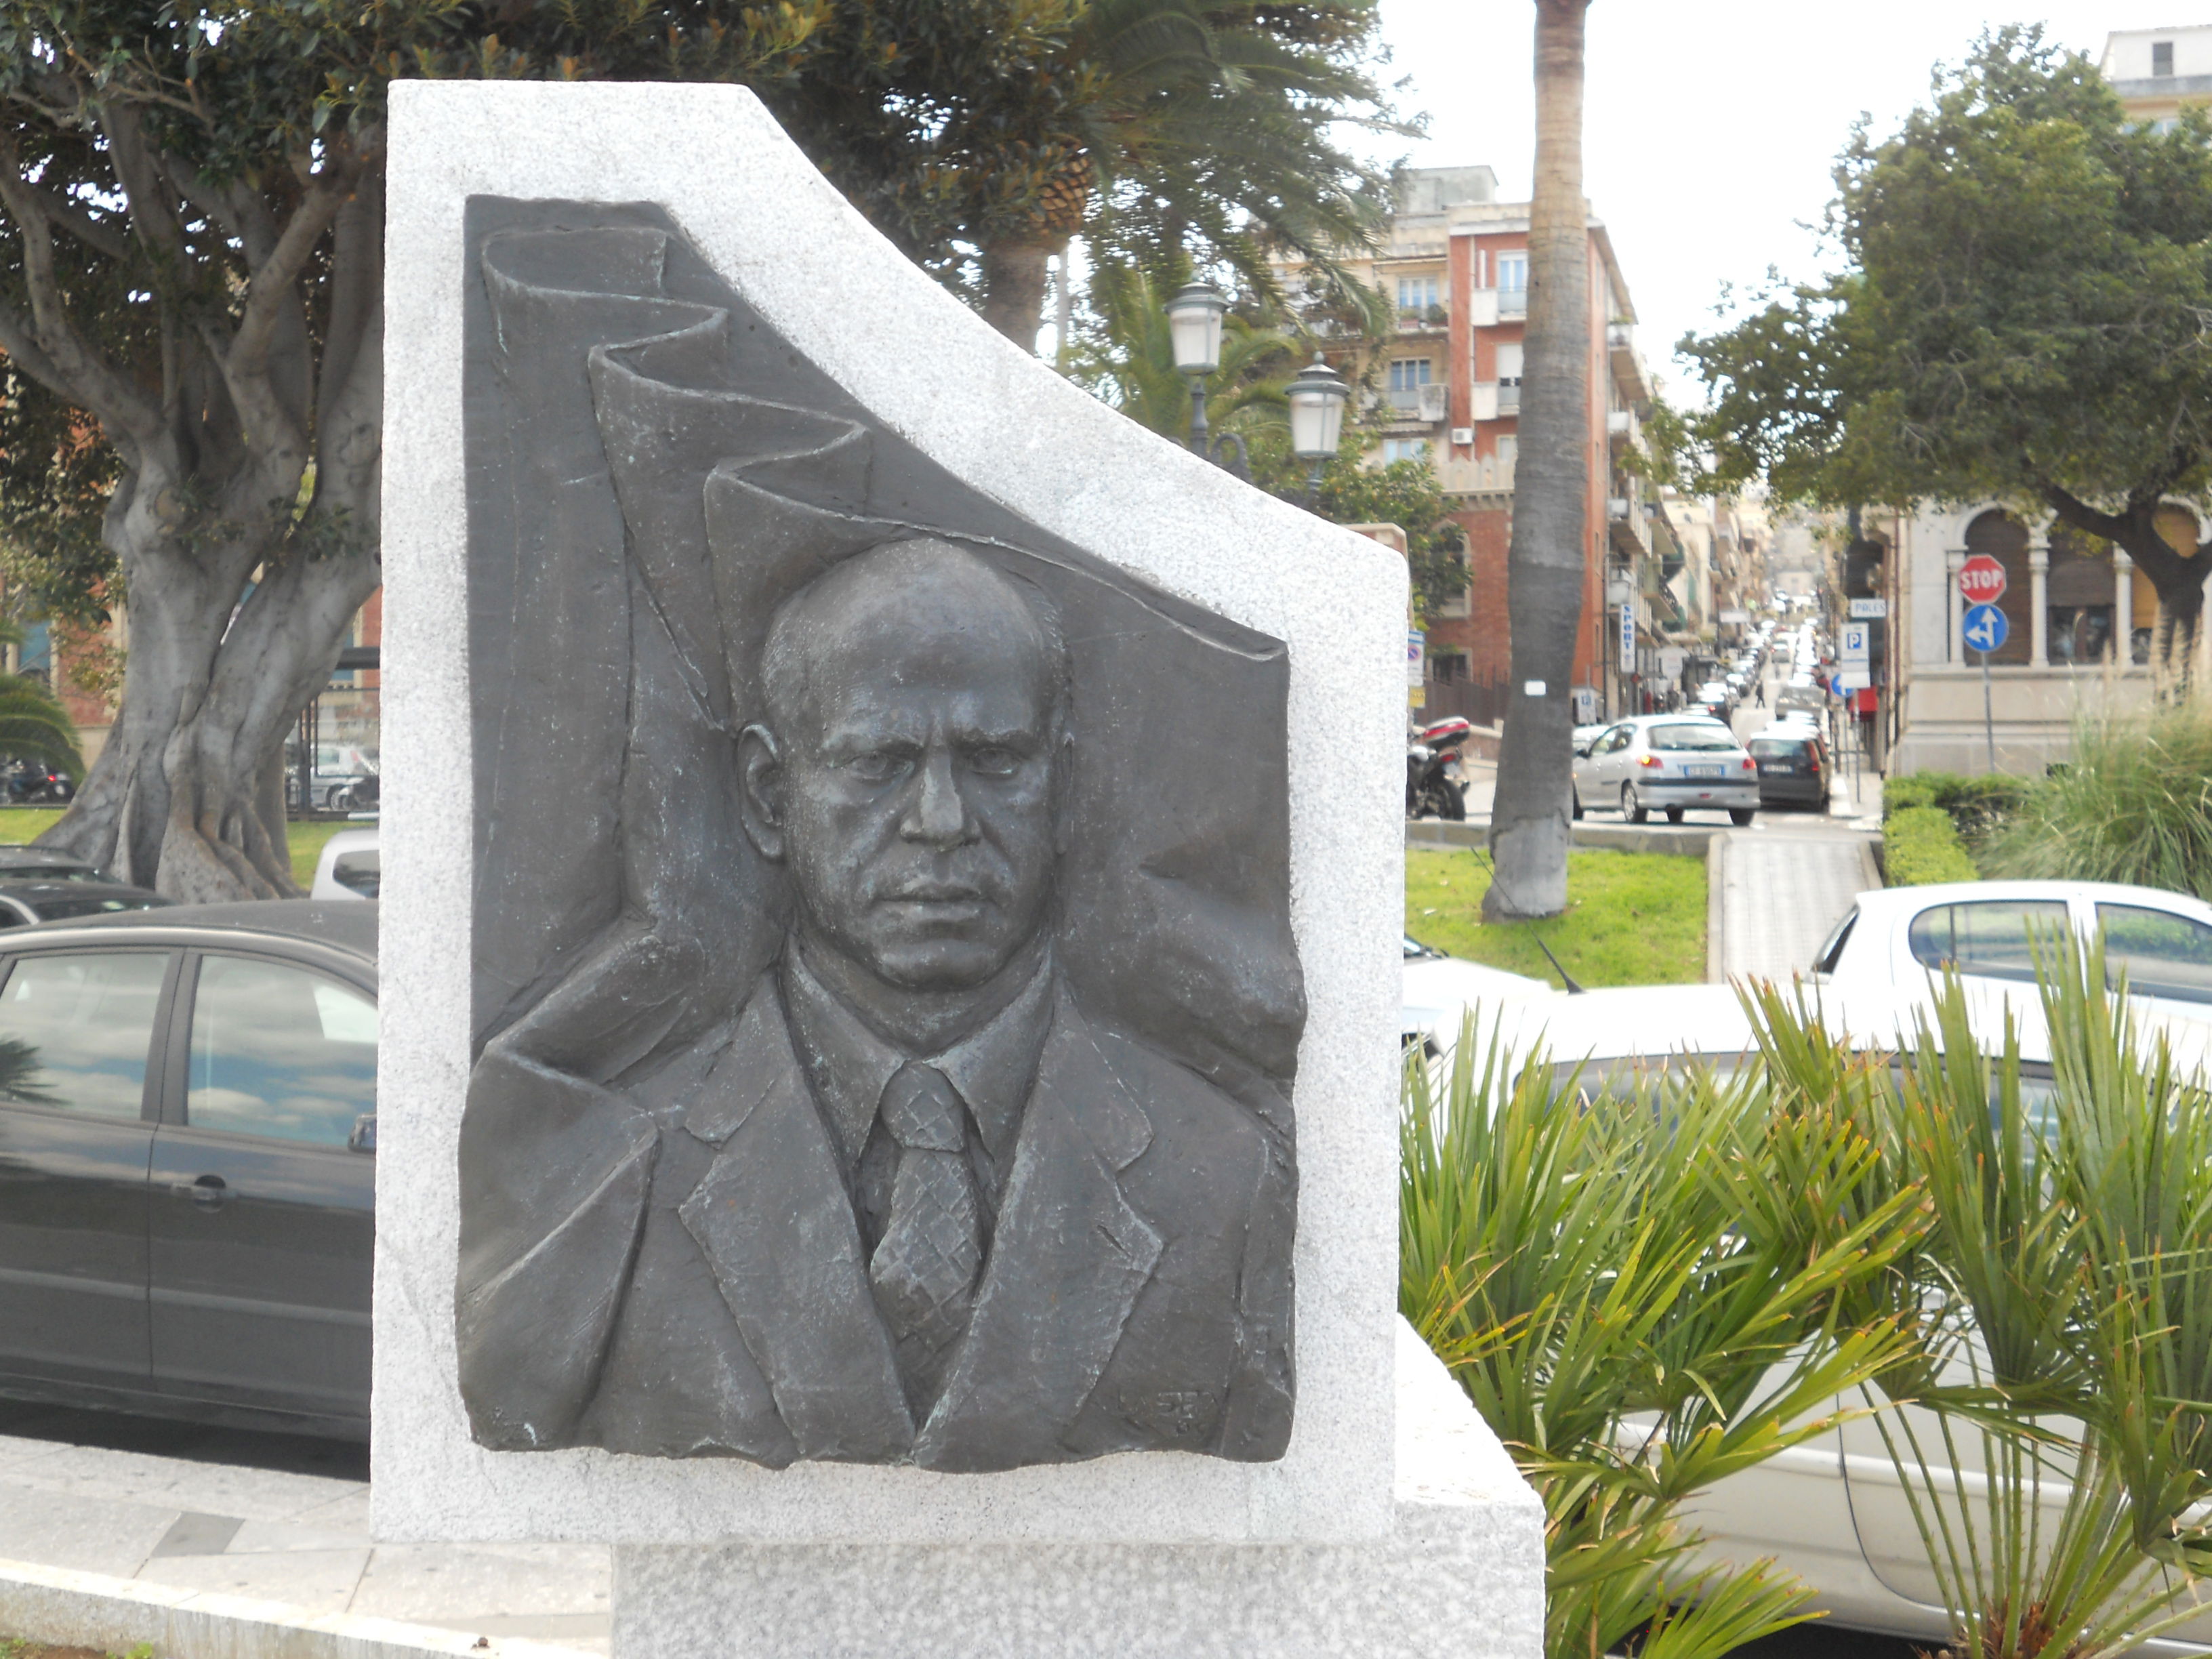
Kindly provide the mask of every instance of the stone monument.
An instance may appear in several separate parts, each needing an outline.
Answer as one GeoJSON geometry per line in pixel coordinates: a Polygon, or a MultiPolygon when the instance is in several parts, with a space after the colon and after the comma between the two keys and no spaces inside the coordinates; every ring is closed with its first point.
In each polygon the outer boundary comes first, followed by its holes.
{"type": "Polygon", "coordinates": [[[401,1539],[604,1539],[617,1546],[617,1655],[1538,1650],[1541,1513],[1461,1395],[1394,1315],[1402,562],[1134,427],[1001,340],[866,227],[741,89],[698,86],[398,83],[393,87],[386,295],[387,804],[374,1493],[378,1533],[401,1539]]]}

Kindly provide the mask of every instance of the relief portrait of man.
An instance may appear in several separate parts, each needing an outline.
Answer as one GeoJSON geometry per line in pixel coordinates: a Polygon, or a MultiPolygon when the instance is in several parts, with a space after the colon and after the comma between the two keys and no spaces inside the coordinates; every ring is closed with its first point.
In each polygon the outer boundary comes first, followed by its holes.
{"type": "MultiPolygon", "coordinates": [[[[597,428],[623,509],[629,690],[608,748],[621,765],[620,813],[605,842],[622,876],[570,954],[512,974],[507,1022],[487,1035],[462,1133],[463,1216],[457,1321],[462,1395],[477,1440],[503,1451],[585,1444],[638,1454],[890,1463],[964,1473],[1157,1449],[1258,1461],[1281,1455],[1291,1430],[1292,1163],[1280,1015],[1265,1037],[1241,1035],[1239,971],[1296,1013],[1296,972],[1256,950],[1243,969],[1205,965],[1254,928],[1237,883],[1257,881],[1186,786],[1128,813],[1164,850],[1117,857],[1100,830],[1145,780],[1143,748],[1109,741],[1144,709],[1143,651],[1221,654],[1203,627],[1101,628],[1127,600],[1071,564],[1004,556],[990,542],[904,524],[764,471],[703,463],[704,551],[676,556],[635,480],[667,469],[625,435],[623,398],[644,399],[663,442],[688,429],[670,410],[708,410],[741,431],[725,392],[656,381],[653,356],[599,348],[592,358],[597,428]],[[1145,904],[1186,920],[1155,947],[1133,913],[1145,904]]],[[[614,287],[635,252],[570,273],[543,252],[546,231],[485,254],[497,314],[528,317],[529,294],[614,287]]],[[[533,890],[520,882],[479,891],[480,955],[506,905],[523,915],[533,890]]],[[[672,308],[664,275],[635,301],[672,308]]],[[[571,260],[609,243],[554,242],[571,260]]],[[[866,488],[889,474],[872,447],[866,488]]]]}

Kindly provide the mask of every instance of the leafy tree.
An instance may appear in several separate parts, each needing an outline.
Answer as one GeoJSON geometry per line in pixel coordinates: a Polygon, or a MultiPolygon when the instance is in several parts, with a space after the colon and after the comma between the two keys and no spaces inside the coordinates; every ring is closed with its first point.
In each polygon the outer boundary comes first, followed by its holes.
{"type": "Polygon", "coordinates": [[[1371,243],[1388,209],[1383,178],[1335,142],[1339,123],[1403,132],[1365,69],[1379,22],[1373,0],[834,0],[807,71],[768,95],[781,120],[842,190],[914,258],[960,290],[1007,337],[1030,348],[1042,317],[1048,264],[1080,232],[1109,259],[1133,252],[1150,257],[1156,277],[1190,251],[1267,288],[1267,246],[1296,249],[1334,282],[1342,281],[1341,251],[1371,243]]]}
{"type": "Polygon", "coordinates": [[[282,823],[281,743],[297,711],[327,678],[349,619],[377,584],[385,85],[392,75],[707,77],[770,83],[797,70],[825,0],[768,5],[571,0],[561,6],[409,0],[344,6],[333,0],[16,0],[0,12],[0,348],[7,357],[9,463],[0,480],[14,538],[54,567],[57,589],[89,605],[102,577],[83,580],[96,501],[100,547],[116,560],[133,610],[130,669],[110,741],[68,815],[43,839],[179,898],[210,899],[293,892],[282,823]]]}
{"type": "Polygon", "coordinates": [[[1517,696],[1504,725],[1491,835],[1493,879],[1484,897],[1484,915],[1493,921],[1556,915],[1566,907],[1571,715],[1568,695],[1580,622],[1587,533],[1589,292],[1587,221],[1581,173],[1584,27],[1589,0],[1536,0],[1534,60],[1537,131],[1528,239],[1529,290],[1513,517],[1507,566],[1513,685],[1545,687],[1541,696],[1517,696]]]}
{"type": "Polygon", "coordinates": [[[1723,489],[1762,478],[1778,498],[1831,506],[1999,498],[2125,549],[2159,593],[2163,659],[2185,665],[2199,623],[2207,550],[2179,554],[2160,532],[2160,503],[2212,496],[2212,129],[2194,112],[2166,133],[2131,123],[2088,58],[2045,45],[2039,28],[2007,27],[1984,36],[1962,65],[1938,71],[1931,99],[1887,140],[1858,128],[1839,160],[1827,225],[1844,268],[1824,279],[1771,292],[1763,307],[1729,330],[1682,342],[1713,393],[1691,434],[1711,455],[1712,483],[1723,489]]]}
{"type": "Polygon", "coordinates": [[[1466,592],[1468,580],[1464,532],[1457,523],[1445,516],[1449,507],[1437,472],[1431,458],[1403,459],[1370,467],[1361,457],[1374,441],[1366,427],[1349,435],[1337,458],[1324,469],[1314,509],[1322,516],[1340,524],[1393,523],[1406,532],[1415,609],[1424,617],[1436,614],[1445,602],[1466,592]]]}

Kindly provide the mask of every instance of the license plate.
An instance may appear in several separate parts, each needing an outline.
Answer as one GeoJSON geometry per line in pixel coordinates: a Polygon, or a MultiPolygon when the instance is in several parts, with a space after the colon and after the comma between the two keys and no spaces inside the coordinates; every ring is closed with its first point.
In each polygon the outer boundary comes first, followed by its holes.
{"type": "Polygon", "coordinates": [[[1718,779],[1726,776],[1726,768],[1717,765],[1688,765],[1684,768],[1684,776],[1692,779],[1718,779]]]}
{"type": "Polygon", "coordinates": [[[1759,769],[1763,775],[1795,775],[1796,769],[1793,764],[1784,763],[1762,763],[1759,769]]]}

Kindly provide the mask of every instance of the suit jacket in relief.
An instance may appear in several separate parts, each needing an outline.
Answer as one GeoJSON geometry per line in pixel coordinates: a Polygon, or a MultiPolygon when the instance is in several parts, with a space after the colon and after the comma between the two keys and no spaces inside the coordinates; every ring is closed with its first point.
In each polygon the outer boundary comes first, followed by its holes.
{"type": "Polygon", "coordinates": [[[802,1458],[985,1471],[1142,1449],[1176,1449],[1249,1461],[1280,1456],[1291,1427],[1292,1178],[1287,1149],[1254,1115],[1192,1072],[1133,1037],[1091,1022],[1060,986],[1023,1116],[970,1325],[933,1410],[914,1420],[870,1286],[858,1223],[827,1122],[804,1077],[774,970],[761,977],[738,1018],[624,1097],[514,1060],[534,1075],[473,1105],[464,1128],[463,1169],[495,1186],[504,1168],[524,1187],[465,1212],[459,1310],[463,1390],[478,1441],[503,1449],[578,1443],[656,1455],[734,1455],[777,1468],[802,1458]],[[542,1173],[549,1136],[567,1164],[553,1191],[542,1173]],[[498,1105],[499,1095],[532,1103],[527,1121],[498,1105]]]}

